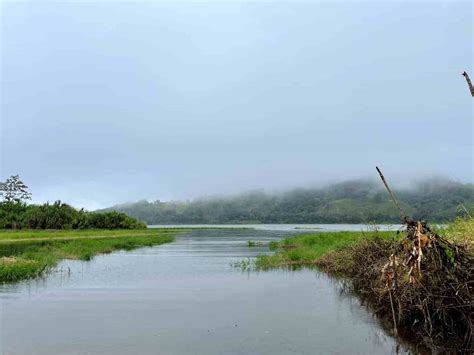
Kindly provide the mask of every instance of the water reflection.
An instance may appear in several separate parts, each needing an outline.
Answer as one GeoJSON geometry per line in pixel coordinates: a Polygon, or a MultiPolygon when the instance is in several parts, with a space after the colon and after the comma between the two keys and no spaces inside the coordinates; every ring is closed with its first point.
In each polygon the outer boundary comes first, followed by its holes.
{"type": "Polygon", "coordinates": [[[0,285],[1,325],[0,337],[3,354],[78,354],[128,354],[133,352],[141,354],[243,354],[394,353],[398,344],[383,332],[372,315],[353,297],[340,293],[341,282],[314,270],[277,270],[265,272],[242,272],[231,267],[233,262],[269,251],[266,245],[248,246],[248,240],[265,243],[288,236],[288,230],[200,230],[185,233],[171,244],[95,257],[91,262],[67,261],[61,263],[56,271],[44,278],[12,285],[0,285]]]}

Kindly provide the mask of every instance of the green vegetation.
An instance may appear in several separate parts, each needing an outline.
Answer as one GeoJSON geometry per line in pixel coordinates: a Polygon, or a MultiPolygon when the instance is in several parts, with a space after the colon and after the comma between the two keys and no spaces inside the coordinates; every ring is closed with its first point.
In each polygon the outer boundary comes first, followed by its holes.
{"type": "Polygon", "coordinates": [[[264,242],[262,242],[250,240],[247,243],[248,247],[253,247],[264,246],[267,244],[264,242]]]}
{"type": "Polygon", "coordinates": [[[279,247],[278,246],[279,243],[275,241],[271,241],[269,244],[269,250],[275,250],[279,247]]]}
{"type": "Polygon", "coordinates": [[[458,244],[464,245],[468,250],[474,250],[474,224],[472,218],[467,219],[465,218],[457,218],[454,222],[450,223],[444,233],[448,239],[458,244]]]}
{"type": "Polygon", "coordinates": [[[250,258],[245,259],[240,261],[235,261],[231,263],[231,266],[234,268],[239,269],[243,271],[250,271],[252,268],[253,264],[250,258]]]}
{"type": "Polygon", "coordinates": [[[0,231],[0,282],[13,282],[38,276],[54,267],[61,259],[91,260],[97,254],[109,253],[118,250],[130,250],[136,248],[157,245],[173,241],[176,231],[170,230],[158,230],[143,230],[131,231],[127,230],[107,231],[6,231],[0,231]]]}
{"type": "Polygon", "coordinates": [[[0,203],[0,229],[135,229],[146,228],[145,224],[123,213],[113,211],[104,213],[93,212],[89,212],[82,210],[77,210],[70,206],[57,200],[53,205],[48,203],[41,205],[29,205],[19,202],[4,202],[0,203]]]}
{"type": "MultiPolygon", "coordinates": [[[[400,334],[437,352],[463,352],[472,349],[472,313],[474,303],[472,293],[472,267],[474,260],[474,219],[456,219],[444,230],[437,232],[443,236],[432,239],[432,245],[424,249],[419,272],[415,270],[411,279],[406,261],[414,244],[403,233],[387,232],[356,232],[322,233],[302,235],[286,239],[279,243],[275,255],[260,255],[255,262],[256,269],[302,266],[315,266],[335,276],[341,276],[350,280],[350,284],[346,284],[347,289],[362,298],[374,311],[387,329],[393,329],[395,323],[400,334]],[[396,269],[389,263],[395,261],[396,269]]],[[[249,269],[248,263],[242,263],[242,267],[249,269]]]]}
{"type": "Polygon", "coordinates": [[[42,205],[27,205],[25,201],[30,200],[31,196],[26,185],[15,175],[0,183],[0,195],[3,199],[0,203],[0,282],[13,282],[38,276],[55,266],[62,259],[69,259],[90,260],[94,255],[102,253],[109,253],[115,250],[129,250],[135,248],[160,244],[172,241],[174,232],[165,230],[147,230],[145,224],[123,213],[113,211],[104,213],[92,212],[77,210],[70,206],[59,201],[52,204],[47,203],[42,205]]]}
{"type": "MultiPolygon", "coordinates": [[[[324,266],[340,274],[350,270],[352,266],[351,261],[350,252],[353,246],[362,245],[367,242],[374,241],[385,241],[389,243],[398,243],[404,238],[405,234],[396,232],[366,231],[368,232],[332,232],[305,234],[285,239],[280,242],[270,242],[270,250],[276,250],[276,253],[272,255],[259,255],[254,265],[259,269],[265,269],[284,266],[324,266]]],[[[444,235],[452,242],[462,246],[471,251],[474,251],[474,219],[468,218],[459,218],[448,225],[448,227],[440,232],[444,235]]]]}
{"type": "Polygon", "coordinates": [[[286,239],[278,243],[272,242],[271,248],[278,251],[272,255],[261,255],[257,257],[256,264],[257,269],[266,269],[283,266],[314,266],[321,257],[330,252],[337,251],[349,246],[357,243],[364,239],[376,238],[395,239],[401,238],[394,232],[328,232],[324,233],[320,233],[300,235],[286,239]]]}
{"type": "Polygon", "coordinates": [[[27,241],[32,241],[45,239],[49,240],[54,239],[64,239],[85,238],[94,237],[92,238],[129,236],[152,236],[158,234],[162,235],[165,234],[172,234],[181,231],[186,231],[186,229],[154,229],[124,230],[87,229],[89,230],[0,230],[0,245],[4,242],[10,242],[16,240],[27,241]]]}
{"type": "Polygon", "coordinates": [[[82,210],[77,210],[61,201],[57,201],[52,204],[46,203],[42,205],[27,205],[26,201],[31,199],[31,195],[28,191],[28,187],[20,179],[18,175],[13,175],[4,182],[0,182],[0,195],[3,199],[0,203],[0,229],[141,229],[146,228],[145,224],[123,213],[113,211],[104,213],[89,212],[82,210]]]}
{"type": "MultiPolygon", "coordinates": [[[[339,183],[320,188],[298,189],[278,194],[270,194],[262,192],[255,192],[227,198],[200,199],[189,202],[154,202],[140,201],[136,203],[120,205],[105,210],[117,210],[150,224],[193,224],[242,223],[323,223],[399,223],[399,214],[388,196],[381,183],[359,180],[339,183]]],[[[443,179],[431,179],[420,182],[409,189],[394,189],[402,207],[411,217],[435,222],[442,222],[450,220],[465,213],[458,207],[462,204],[469,210],[474,209],[474,186],[443,179]]]]}

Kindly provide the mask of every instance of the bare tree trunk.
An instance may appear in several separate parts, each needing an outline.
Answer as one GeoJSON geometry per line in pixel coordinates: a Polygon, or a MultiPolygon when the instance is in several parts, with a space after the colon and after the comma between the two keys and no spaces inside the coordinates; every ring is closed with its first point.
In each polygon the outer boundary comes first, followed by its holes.
{"type": "Polygon", "coordinates": [[[468,75],[465,71],[462,74],[465,78],[467,82],[469,88],[472,96],[474,97],[474,88],[468,75]]]}

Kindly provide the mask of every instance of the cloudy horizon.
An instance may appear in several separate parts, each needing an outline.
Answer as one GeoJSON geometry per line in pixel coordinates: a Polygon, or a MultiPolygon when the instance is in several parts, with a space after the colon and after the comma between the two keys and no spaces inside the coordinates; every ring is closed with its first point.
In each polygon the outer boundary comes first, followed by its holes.
{"type": "Polygon", "coordinates": [[[461,73],[465,70],[473,77],[473,7],[469,1],[403,2],[261,2],[159,3],[93,2],[6,2],[1,2],[1,108],[0,181],[16,173],[29,185],[35,202],[61,200],[75,206],[95,209],[141,199],[180,200],[219,194],[233,194],[255,189],[278,190],[364,177],[377,178],[374,165],[380,165],[390,181],[403,182],[439,174],[464,182],[473,182],[473,102],[461,73]]]}

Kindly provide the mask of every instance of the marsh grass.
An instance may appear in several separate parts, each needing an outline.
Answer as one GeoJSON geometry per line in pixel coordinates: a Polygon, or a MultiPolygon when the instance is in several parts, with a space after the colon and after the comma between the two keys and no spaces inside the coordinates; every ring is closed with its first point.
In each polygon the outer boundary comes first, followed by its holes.
{"type": "Polygon", "coordinates": [[[0,277],[3,281],[8,282],[18,281],[22,279],[35,277],[37,276],[48,267],[48,263],[46,263],[40,260],[32,260],[24,258],[14,257],[0,257],[0,277]]]}
{"type": "Polygon", "coordinates": [[[448,225],[447,229],[442,232],[447,238],[453,242],[463,245],[467,250],[474,251],[474,218],[459,218],[454,221],[448,225]]]}
{"type": "Polygon", "coordinates": [[[248,271],[252,269],[254,264],[252,260],[249,258],[246,259],[232,262],[231,265],[234,268],[240,269],[242,271],[248,271]]]}
{"type": "Polygon", "coordinates": [[[269,243],[258,241],[248,240],[250,241],[247,241],[248,248],[249,247],[259,247],[269,245],[269,243]]]}
{"type": "Polygon", "coordinates": [[[403,262],[406,251],[406,233],[384,232],[351,232],[308,234],[289,238],[279,242],[275,255],[262,255],[257,258],[255,265],[257,269],[265,269],[300,266],[315,266],[331,275],[350,281],[350,291],[357,295],[371,308],[388,330],[393,326],[393,319],[396,319],[398,334],[438,353],[472,353],[474,329],[472,319],[474,308],[472,293],[472,278],[474,254],[473,246],[474,238],[474,219],[457,219],[438,232],[450,243],[441,243],[441,238],[433,240],[434,246],[425,250],[420,270],[421,275],[415,283],[411,283],[408,274],[408,268],[403,262]],[[398,268],[399,276],[394,289],[389,289],[381,277],[381,272],[391,255],[396,255],[401,261],[398,268]],[[460,255],[461,251],[468,261],[459,258],[455,259],[455,252],[460,255]],[[391,296],[395,300],[392,305],[391,296]]]}
{"type": "Polygon", "coordinates": [[[257,269],[266,269],[278,267],[293,266],[308,266],[315,265],[319,258],[330,252],[340,250],[346,247],[354,244],[364,239],[377,237],[382,238],[401,238],[394,232],[380,232],[375,231],[371,232],[334,232],[306,234],[285,239],[280,242],[273,242],[269,245],[271,250],[276,250],[275,254],[271,255],[258,255],[255,265],[257,269]]]}
{"type": "Polygon", "coordinates": [[[4,242],[0,244],[0,282],[15,282],[24,279],[36,277],[53,268],[61,259],[71,259],[87,261],[92,259],[96,255],[110,253],[117,250],[129,250],[141,247],[147,247],[170,242],[174,240],[174,232],[153,230],[143,235],[142,231],[114,231],[119,236],[114,236],[110,233],[105,237],[93,237],[88,230],[85,234],[75,233],[75,237],[64,239],[57,239],[57,235],[64,235],[63,231],[53,235],[50,239],[44,240],[44,233],[40,233],[41,239],[36,241],[29,239],[17,239],[10,243],[4,242]]]}
{"type": "Polygon", "coordinates": [[[147,236],[159,234],[174,233],[178,231],[186,231],[186,229],[176,229],[172,228],[168,229],[153,229],[126,230],[112,230],[102,229],[80,230],[0,230],[0,241],[27,240],[46,239],[48,240],[57,239],[83,238],[88,237],[107,237],[130,236],[147,236]]]}

